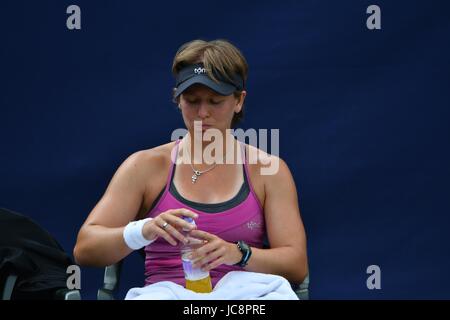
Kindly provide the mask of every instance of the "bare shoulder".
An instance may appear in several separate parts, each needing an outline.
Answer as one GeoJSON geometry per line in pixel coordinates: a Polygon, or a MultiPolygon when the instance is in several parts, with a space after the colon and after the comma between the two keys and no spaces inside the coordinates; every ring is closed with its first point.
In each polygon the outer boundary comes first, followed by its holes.
{"type": "Polygon", "coordinates": [[[114,195],[116,198],[121,196],[125,193],[134,193],[143,197],[144,197],[149,189],[153,184],[149,184],[148,181],[157,182],[162,173],[167,166],[170,158],[170,151],[168,145],[163,145],[151,149],[136,151],[125,159],[116,171],[105,193],[107,195],[114,195]]]}
{"type": "Polygon", "coordinates": [[[143,218],[150,208],[165,185],[167,177],[169,173],[171,161],[171,153],[176,142],[169,142],[169,143],[149,149],[139,151],[133,154],[129,157],[130,161],[130,165],[134,165],[138,168],[136,171],[139,175],[140,182],[143,186],[143,194],[142,203],[138,214],[138,218],[143,218]]]}
{"type": "Polygon", "coordinates": [[[167,166],[170,161],[170,154],[175,142],[171,142],[166,144],[157,146],[153,148],[138,151],[132,154],[125,160],[124,165],[126,162],[128,166],[139,168],[141,173],[157,173],[166,166],[167,166]]]}
{"type": "Polygon", "coordinates": [[[266,180],[275,177],[282,177],[290,173],[289,169],[285,161],[278,156],[270,154],[258,148],[251,145],[246,144],[249,166],[253,172],[255,172],[266,180]]]}
{"type": "Polygon", "coordinates": [[[267,196],[271,189],[276,186],[280,187],[283,183],[283,179],[290,176],[290,172],[286,163],[279,157],[268,153],[252,145],[245,144],[248,165],[250,177],[253,187],[259,199],[262,206],[264,206],[267,196]]]}
{"type": "Polygon", "coordinates": [[[153,201],[157,194],[155,190],[164,184],[166,168],[170,167],[170,143],[150,149],[138,151],[132,154],[125,159],[116,171],[107,188],[103,196],[92,211],[87,220],[88,223],[95,223],[108,226],[121,226],[127,221],[133,220],[137,216],[141,216],[153,201]]]}

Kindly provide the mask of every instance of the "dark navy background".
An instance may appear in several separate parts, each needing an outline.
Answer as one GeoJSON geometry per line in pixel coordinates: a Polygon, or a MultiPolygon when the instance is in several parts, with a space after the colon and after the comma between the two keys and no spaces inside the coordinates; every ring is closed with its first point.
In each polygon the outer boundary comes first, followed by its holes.
{"type": "MultiPolygon", "coordinates": [[[[171,62],[178,47],[188,40],[227,38],[242,50],[250,65],[245,121],[241,128],[280,128],[280,155],[290,167],[298,187],[302,215],[307,232],[311,282],[311,299],[351,299],[450,298],[449,170],[450,62],[450,2],[446,1],[163,1],[75,1],[0,1],[0,205],[30,216],[50,232],[71,254],[81,225],[103,193],[116,169],[131,153],[168,142],[173,129],[183,127],[182,119],[171,100],[171,62]],[[382,30],[371,31],[366,28],[366,7],[377,3],[382,9],[382,30]],[[82,30],[72,32],[66,28],[66,9],[71,3],[81,6],[82,30]],[[381,267],[381,290],[368,290],[366,268],[373,263],[381,267]]],[[[143,263],[137,253],[126,259],[119,297],[123,297],[129,287],[143,285],[143,263]]],[[[94,299],[102,280],[103,269],[82,268],[82,298],[94,299]]]]}

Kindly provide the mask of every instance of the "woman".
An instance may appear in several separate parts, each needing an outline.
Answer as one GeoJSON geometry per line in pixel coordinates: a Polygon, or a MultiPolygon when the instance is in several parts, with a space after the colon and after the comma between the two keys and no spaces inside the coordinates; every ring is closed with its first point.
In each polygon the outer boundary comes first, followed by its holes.
{"type": "Polygon", "coordinates": [[[306,237],[299,210],[295,184],[286,163],[278,157],[268,155],[249,145],[241,143],[234,138],[215,151],[215,159],[224,159],[231,154],[234,161],[209,163],[202,157],[210,142],[202,140],[202,134],[216,130],[226,139],[231,137],[229,130],[242,118],[244,101],[246,96],[245,85],[248,67],[245,59],[239,50],[229,42],[221,40],[207,42],[196,40],[181,46],[174,59],[172,70],[177,80],[174,96],[183,117],[188,132],[183,139],[132,154],[117,170],[102,198],[94,208],[79,232],[74,254],[76,260],[80,265],[105,266],[118,262],[134,250],[145,247],[146,255],[146,285],[165,280],[184,285],[184,277],[180,257],[180,244],[187,240],[180,231],[191,226],[181,217],[186,216],[194,219],[197,227],[190,231],[190,236],[203,239],[204,245],[194,251],[193,257],[197,265],[210,272],[213,286],[229,271],[241,270],[279,275],[294,283],[301,283],[307,274],[306,237]],[[279,161],[278,172],[268,175],[261,174],[262,169],[275,161],[279,161]],[[269,240],[270,248],[262,248],[265,234],[269,240]],[[253,156],[258,160],[253,163],[248,162],[253,156]]]}

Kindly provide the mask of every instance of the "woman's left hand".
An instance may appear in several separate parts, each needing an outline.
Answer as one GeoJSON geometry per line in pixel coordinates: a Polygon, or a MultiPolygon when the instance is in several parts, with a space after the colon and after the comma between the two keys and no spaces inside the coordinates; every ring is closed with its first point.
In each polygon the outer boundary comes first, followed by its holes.
{"type": "Polygon", "coordinates": [[[193,251],[191,258],[194,262],[193,267],[201,267],[203,270],[208,271],[217,267],[222,264],[233,265],[237,263],[242,259],[242,255],[235,243],[231,243],[224,240],[217,236],[201,230],[193,230],[188,234],[195,238],[203,240],[205,244],[193,251]]]}

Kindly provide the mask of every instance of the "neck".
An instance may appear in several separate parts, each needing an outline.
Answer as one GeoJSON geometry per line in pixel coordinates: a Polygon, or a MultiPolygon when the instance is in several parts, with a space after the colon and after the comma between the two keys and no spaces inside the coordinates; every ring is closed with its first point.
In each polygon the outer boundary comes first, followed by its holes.
{"type": "Polygon", "coordinates": [[[214,135],[212,139],[205,140],[204,133],[201,132],[194,135],[189,132],[182,140],[180,143],[180,156],[182,160],[182,163],[195,165],[196,169],[203,168],[216,164],[236,164],[238,159],[241,159],[240,152],[239,143],[231,133],[222,133],[220,136],[214,135]]]}

